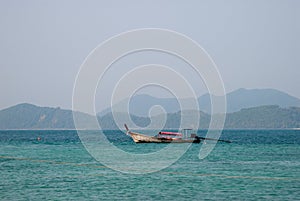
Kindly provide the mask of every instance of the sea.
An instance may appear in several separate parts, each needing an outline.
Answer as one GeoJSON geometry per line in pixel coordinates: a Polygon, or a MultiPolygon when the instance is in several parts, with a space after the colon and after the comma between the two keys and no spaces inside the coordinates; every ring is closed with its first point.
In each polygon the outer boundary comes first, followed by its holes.
{"type": "MultiPolygon", "coordinates": [[[[192,144],[188,149],[176,162],[161,170],[149,173],[139,174],[124,173],[110,168],[93,158],[85,148],[79,138],[76,130],[8,130],[0,132],[0,200],[270,200],[274,201],[293,200],[300,200],[300,130],[223,130],[221,139],[231,140],[232,143],[218,142],[211,153],[205,159],[199,159],[199,150],[203,144],[192,144]]],[[[136,144],[121,131],[106,131],[105,135],[110,142],[126,152],[143,153],[159,150],[172,145],[158,144],[136,144]]],[[[202,136],[206,135],[206,130],[202,130],[197,133],[202,136]]],[[[159,160],[165,160],[162,156],[159,160]]]]}

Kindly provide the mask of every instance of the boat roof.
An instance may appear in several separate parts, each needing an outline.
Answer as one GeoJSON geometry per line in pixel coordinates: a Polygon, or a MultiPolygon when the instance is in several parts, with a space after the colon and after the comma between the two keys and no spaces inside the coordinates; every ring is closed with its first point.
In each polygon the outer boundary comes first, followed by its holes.
{"type": "Polygon", "coordinates": [[[172,132],[168,132],[162,131],[158,133],[164,135],[169,135],[182,136],[182,133],[172,132]]]}

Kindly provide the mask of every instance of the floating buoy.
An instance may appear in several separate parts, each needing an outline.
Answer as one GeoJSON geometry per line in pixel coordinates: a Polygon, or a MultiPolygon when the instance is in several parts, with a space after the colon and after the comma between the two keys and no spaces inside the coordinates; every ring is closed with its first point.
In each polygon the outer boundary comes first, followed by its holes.
{"type": "Polygon", "coordinates": [[[41,139],[41,137],[37,137],[37,140],[40,141],[41,139]]]}

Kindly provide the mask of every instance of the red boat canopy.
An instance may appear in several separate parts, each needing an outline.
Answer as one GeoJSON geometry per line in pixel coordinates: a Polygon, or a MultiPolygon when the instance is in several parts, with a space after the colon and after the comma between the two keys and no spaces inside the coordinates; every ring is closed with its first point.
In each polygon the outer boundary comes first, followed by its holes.
{"type": "Polygon", "coordinates": [[[168,132],[159,132],[159,134],[164,135],[171,135],[178,136],[182,136],[182,133],[168,132]]]}

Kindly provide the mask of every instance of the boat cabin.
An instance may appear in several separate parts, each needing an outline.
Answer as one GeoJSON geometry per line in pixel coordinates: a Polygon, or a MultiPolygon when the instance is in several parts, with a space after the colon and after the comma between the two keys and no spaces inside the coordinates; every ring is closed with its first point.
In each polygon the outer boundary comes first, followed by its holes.
{"type": "Polygon", "coordinates": [[[174,132],[162,131],[157,134],[156,137],[166,139],[171,139],[175,140],[178,139],[182,139],[195,138],[197,134],[193,133],[193,129],[182,129],[181,132],[174,132]]]}
{"type": "Polygon", "coordinates": [[[162,132],[159,132],[157,136],[158,138],[171,139],[182,139],[182,135],[183,137],[182,133],[172,132],[160,131],[162,132]]]}

